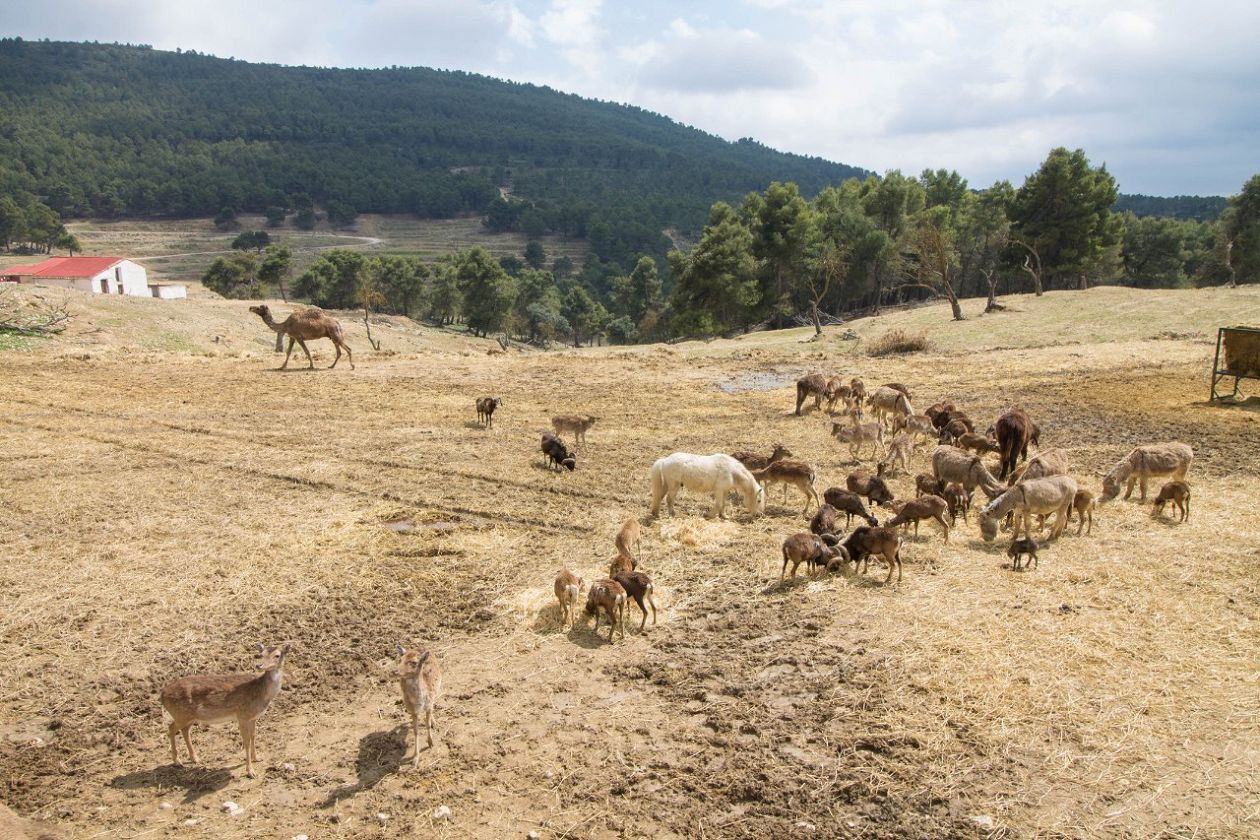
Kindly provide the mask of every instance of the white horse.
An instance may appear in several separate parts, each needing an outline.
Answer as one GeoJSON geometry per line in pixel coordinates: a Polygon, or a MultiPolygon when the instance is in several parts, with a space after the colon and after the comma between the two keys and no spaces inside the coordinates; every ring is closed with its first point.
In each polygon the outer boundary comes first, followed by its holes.
{"type": "Polygon", "coordinates": [[[680,486],[695,493],[712,493],[714,501],[713,515],[722,518],[728,492],[733,490],[741,494],[746,511],[753,516],[764,511],[764,490],[745,466],[734,458],[725,454],[698,455],[689,453],[677,452],[655,461],[651,469],[652,499],[650,510],[652,516],[658,516],[662,497],[666,499],[670,516],[674,516],[674,500],[680,486]]]}

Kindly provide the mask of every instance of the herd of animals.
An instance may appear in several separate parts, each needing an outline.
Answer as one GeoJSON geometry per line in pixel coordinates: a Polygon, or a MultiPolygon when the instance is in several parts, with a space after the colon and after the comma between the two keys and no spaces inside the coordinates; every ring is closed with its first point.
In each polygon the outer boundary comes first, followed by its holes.
{"type": "MultiPolygon", "coordinates": [[[[1073,512],[1079,519],[1078,533],[1092,534],[1094,508],[1124,492],[1126,501],[1137,485],[1145,502],[1150,478],[1172,477],[1156,495],[1152,516],[1160,516],[1170,503],[1181,521],[1189,520],[1190,487],[1184,479],[1194,457],[1192,448],[1178,441],[1137,446],[1106,474],[1098,497],[1071,476],[1068,455],[1061,449],[1040,449],[1041,428],[1021,407],[1007,410],[981,435],[970,417],[951,401],[938,402],[916,414],[909,389],[899,383],[886,383],[868,393],[862,381],[810,374],[797,381],[796,415],[812,397],[814,409],[849,418],[831,423],[831,433],[857,459],[866,445],[878,459],[875,471],[860,469],[848,474],[844,488],[830,487],[818,498],[815,468],[779,444],[768,455],[746,451],[705,455],[677,452],[656,461],[651,468],[651,517],[658,517],[663,499],[671,516],[679,489],[713,496],[712,515],[722,518],[729,493],[737,493],[751,516],[764,512],[766,489],[775,484],[797,488],[805,498],[804,516],[816,504],[808,532],[792,533],[783,540],[781,580],[799,569],[865,573],[873,556],[889,566],[885,586],[901,579],[902,532],[930,518],[941,527],[946,541],[960,514],[966,523],[976,487],[989,498],[977,515],[983,540],[993,542],[1004,518],[1012,536],[1007,552],[1015,571],[1037,565],[1038,535],[1053,514],[1049,540],[1059,538],[1073,512]],[[915,498],[897,500],[886,479],[910,469],[910,458],[922,439],[938,443],[931,453],[932,472],[914,475],[915,498]],[[989,452],[999,455],[1000,471],[995,477],[982,459],[989,452]],[[894,514],[881,525],[874,513],[882,507],[894,514]],[[845,535],[855,516],[861,524],[845,535]],[[1029,459],[1029,444],[1040,450],[1029,459]]],[[[290,646],[259,647],[258,673],[191,675],[172,680],[161,690],[160,701],[172,719],[168,729],[172,762],[178,766],[177,734],[182,736],[192,762],[198,761],[189,736],[192,724],[236,718],[245,750],[247,776],[255,778],[254,724],[279,692],[282,668],[290,646]]],[[[607,576],[590,583],[583,611],[599,631],[601,615],[608,618],[610,644],[619,630],[624,640],[627,605],[633,599],[642,614],[640,632],[646,627],[649,605],[656,624],[653,582],[640,565],[640,520],[629,516],[619,530],[607,576]]],[[[421,717],[426,728],[428,747],[434,744],[434,706],[443,685],[440,665],[431,650],[399,648],[398,679],[414,737],[413,765],[419,766],[421,717]]],[[[566,432],[579,444],[599,418],[589,415],[562,415],[551,418],[554,431],[543,434],[540,447],[547,468],[575,471],[578,453],[559,436],[566,432]]],[[[251,307],[276,332],[305,348],[303,338],[330,337],[341,351],[340,325],[275,323],[265,306],[251,307]]],[[[576,626],[583,578],[566,567],[556,574],[554,588],[563,626],[576,626]]],[[[495,396],[476,399],[477,421],[489,429],[503,401],[495,396]]]]}

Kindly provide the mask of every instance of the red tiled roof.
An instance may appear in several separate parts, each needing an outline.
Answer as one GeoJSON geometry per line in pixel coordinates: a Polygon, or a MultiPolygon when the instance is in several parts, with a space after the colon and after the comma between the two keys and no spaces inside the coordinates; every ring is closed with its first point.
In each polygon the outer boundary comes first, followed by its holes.
{"type": "Polygon", "coordinates": [[[90,277],[110,268],[125,259],[121,257],[55,257],[33,265],[13,266],[0,270],[3,274],[42,277],[90,277]]]}

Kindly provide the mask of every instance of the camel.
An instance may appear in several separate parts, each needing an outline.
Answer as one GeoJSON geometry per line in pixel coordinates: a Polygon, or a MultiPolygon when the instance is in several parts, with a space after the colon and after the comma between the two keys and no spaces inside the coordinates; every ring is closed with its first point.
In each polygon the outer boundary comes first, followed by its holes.
{"type": "Polygon", "coordinates": [[[259,315],[267,326],[280,336],[287,336],[289,340],[285,361],[280,369],[286,369],[290,359],[295,342],[300,345],[307,357],[311,369],[315,368],[311,355],[304,341],[327,338],[332,341],[336,349],[336,356],[330,368],[335,368],[344,348],[352,370],[354,366],[351,349],[345,341],[342,327],[339,321],[319,308],[311,308],[291,313],[282,323],[275,321],[268,306],[263,304],[249,307],[250,311],[259,315]]]}

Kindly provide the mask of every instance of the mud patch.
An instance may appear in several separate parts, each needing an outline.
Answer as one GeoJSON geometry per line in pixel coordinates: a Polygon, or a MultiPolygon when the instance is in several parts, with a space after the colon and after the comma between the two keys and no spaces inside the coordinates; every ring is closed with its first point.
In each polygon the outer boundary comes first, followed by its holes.
{"type": "Polygon", "coordinates": [[[799,374],[777,371],[752,371],[722,378],[716,381],[716,387],[723,392],[728,394],[774,390],[792,385],[799,374]]]}

